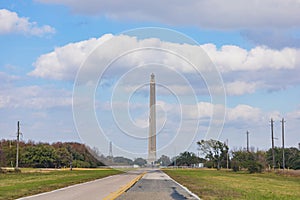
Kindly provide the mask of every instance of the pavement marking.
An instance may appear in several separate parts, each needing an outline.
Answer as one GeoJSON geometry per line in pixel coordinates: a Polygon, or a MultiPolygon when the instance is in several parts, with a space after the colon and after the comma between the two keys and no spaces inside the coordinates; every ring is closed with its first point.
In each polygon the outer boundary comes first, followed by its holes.
{"type": "Polygon", "coordinates": [[[144,176],[147,172],[144,172],[138,176],[131,181],[126,184],[123,186],[118,190],[110,194],[103,199],[104,200],[113,200],[120,196],[121,195],[125,192],[130,188],[144,176]]]}
{"type": "Polygon", "coordinates": [[[152,200],[179,200],[186,199],[195,200],[199,200],[200,198],[185,187],[180,184],[173,179],[161,170],[158,169],[150,171],[145,175],[135,184],[125,192],[116,199],[119,200],[131,200],[135,199],[152,200]]]}

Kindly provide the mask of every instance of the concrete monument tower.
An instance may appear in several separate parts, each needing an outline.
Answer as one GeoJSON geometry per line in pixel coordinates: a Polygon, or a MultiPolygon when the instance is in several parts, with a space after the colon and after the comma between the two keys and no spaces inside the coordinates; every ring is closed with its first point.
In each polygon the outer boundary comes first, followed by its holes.
{"type": "Polygon", "coordinates": [[[149,128],[148,147],[148,163],[153,165],[156,160],[156,100],[155,81],[155,76],[152,72],[150,82],[150,109],[149,124],[149,128]]]}

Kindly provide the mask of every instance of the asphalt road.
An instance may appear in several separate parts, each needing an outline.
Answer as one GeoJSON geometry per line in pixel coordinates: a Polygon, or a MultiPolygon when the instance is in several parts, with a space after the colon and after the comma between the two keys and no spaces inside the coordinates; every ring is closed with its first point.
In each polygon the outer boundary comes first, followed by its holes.
{"type": "Polygon", "coordinates": [[[177,183],[166,174],[159,170],[150,171],[140,180],[132,187],[120,196],[117,200],[130,200],[134,199],[151,200],[166,200],[173,199],[178,200],[189,199],[194,200],[199,198],[177,183]]]}
{"type": "Polygon", "coordinates": [[[124,185],[125,185],[129,182],[135,178],[145,170],[134,170],[136,171],[131,171],[127,173],[116,175],[111,176],[85,183],[71,186],[57,190],[28,197],[20,198],[23,200],[81,200],[85,199],[90,200],[99,200],[109,195],[109,194],[118,190],[124,185]]]}

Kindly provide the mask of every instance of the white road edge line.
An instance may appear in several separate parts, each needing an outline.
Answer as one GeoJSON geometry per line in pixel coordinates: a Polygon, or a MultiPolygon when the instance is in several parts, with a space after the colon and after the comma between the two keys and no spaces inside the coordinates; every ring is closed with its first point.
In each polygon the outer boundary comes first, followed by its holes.
{"type": "MultiPolygon", "coordinates": [[[[86,182],[73,185],[72,185],[65,187],[50,191],[37,194],[29,196],[23,197],[16,199],[17,200],[23,200],[31,198],[40,196],[53,193],[61,191],[67,189],[83,185],[99,181],[100,180],[106,179],[111,177],[115,175],[112,175],[98,179],[86,182]]],[[[117,173],[116,175],[118,175],[117,173]]]]}
{"type": "Polygon", "coordinates": [[[187,188],[176,181],[169,176],[165,173],[166,177],[167,176],[173,181],[181,187],[191,195],[196,198],[196,199],[201,200],[197,195],[192,192],[187,188]]]}

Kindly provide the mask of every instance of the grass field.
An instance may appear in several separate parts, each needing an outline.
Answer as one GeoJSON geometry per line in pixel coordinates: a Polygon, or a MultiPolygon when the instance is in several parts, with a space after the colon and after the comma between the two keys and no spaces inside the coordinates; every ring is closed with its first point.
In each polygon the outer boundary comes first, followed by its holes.
{"type": "Polygon", "coordinates": [[[188,188],[202,199],[268,199],[293,200],[300,199],[300,177],[289,176],[276,174],[272,172],[268,172],[260,174],[251,174],[244,172],[238,172],[238,173],[229,171],[203,170],[182,169],[172,170],[163,170],[166,173],[178,182],[188,188]]]}
{"type": "Polygon", "coordinates": [[[123,172],[111,169],[102,169],[86,170],[82,169],[78,170],[75,169],[71,171],[69,170],[45,170],[27,169],[23,169],[21,173],[14,173],[0,174],[0,200],[7,200],[39,193],[49,191],[71,185],[88,181],[104,177],[115,174],[121,173],[123,172]]]}

